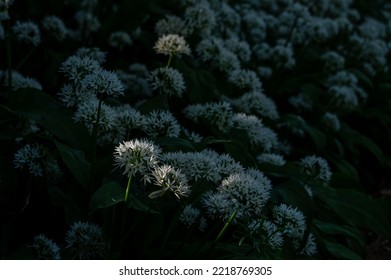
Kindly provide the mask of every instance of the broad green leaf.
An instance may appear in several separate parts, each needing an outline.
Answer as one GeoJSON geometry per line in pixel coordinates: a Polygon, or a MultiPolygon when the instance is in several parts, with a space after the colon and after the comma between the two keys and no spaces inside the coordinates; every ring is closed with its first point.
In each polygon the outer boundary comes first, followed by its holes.
{"type": "Polygon", "coordinates": [[[124,201],[125,194],[125,190],[117,183],[112,181],[104,184],[95,192],[91,199],[89,207],[89,212],[92,213],[97,209],[106,208],[114,205],[124,201]]]}
{"type": "Polygon", "coordinates": [[[91,165],[85,158],[85,154],[81,151],[55,141],[56,146],[58,150],[63,161],[74,176],[77,181],[84,187],[87,188],[89,184],[90,180],[91,165]]]}
{"type": "Polygon", "coordinates": [[[131,194],[129,197],[129,207],[133,209],[137,210],[141,212],[156,214],[160,214],[160,213],[152,208],[152,207],[145,204],[133,195],[131,194]]]}
{"type": "Polygon", "coordinates": [[[71,113],[63,108],[63,106],[48,94],[42,91],[30,88],[26,89],[21,89],[9,95],[8,104],[9,109],[15,114],[34,120],[50,132],[54,136],[73,147],[76,147],[82,149],[86,147],[89,137],[86,129],[73,121],[71,113]]]}
{"type": "Polygon", "coordinates": [[[172,151],[182,150],[185,151],[194,151],[195,149],[191,142],[185,139],[169,137],[160,137],[155,140],[155,143],[162,147],[165,147],[165,150],[172,151]]]}
{"type": "Polygon", "coordinates": [[[385,210],[379,202],[375,199],[366,194],[350,189],[336,189],[329,187],[318,188],[319,198],[335,212],[336,214],[345,219],[345,221],[351,225],[359,227],[364,227],[386,238],[391,238],[391,226],[385,210]]]}
{"type": "Polygon", "coordinates": [[[313,223],[319,230],[327,234],[332,235],[343,235],[347,237],[351,238],[357,241],[359,245],[363,247],[365,246],[365,242],[364,237],[359,230],[350,226],[344,225],[340,225],[329,223],[323,222],[319,220],[315,219],[313,223]]]}
{"type": "Polygon", "coordinates": [[[352,251],[348,248],[338,243],[331,242],[323,240],[327,250],[331,254],[338,259],[353,260],[358,260],[362,259],[361,257],[352,251]]]}

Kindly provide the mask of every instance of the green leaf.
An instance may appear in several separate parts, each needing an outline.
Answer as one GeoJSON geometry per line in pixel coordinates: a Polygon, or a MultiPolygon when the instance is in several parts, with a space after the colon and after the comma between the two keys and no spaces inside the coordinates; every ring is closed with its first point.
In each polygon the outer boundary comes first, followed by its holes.
{"type": "Polygon", "coordinates": [[[84,187],[87,188],[89,184],[90,180],[91,165],[85,158],[85,154],[81,151],[55,141],[56,146],[58,150],[63,161],[74,176],[77,181],[84,187]]]}
{"type": "Polygon", "coordinates": [[[21,89],[9,95],[8,104],[9,109],[15,114],[34,120],[50,132],[54,136],[73,147],[76,147],[82,149],[86,147],[89,137],[86,129],[73,121],[71,112],[65,110],[62,105],[45,92],[35,89],[29,88],[27,89],[21,89]]]}
{"type": "Polygon", "coordinates": [[[105,208],[112,206],[124,201],[125,194],[125,190],[117,183],[112,181],[104,184],[95,192],[91,199],[89,207],[89,212],[92,213],[96,210],[98,209],[105,208]]]}
{"type": "Polygon", "coordinates": [[[365,245],[365,241],[363,236],[360,231],[353,227],[345,225],[340,225],[329,223],[323,222],[319,220],[315,219],[313,223],[319,230],[327,234],[332,235],[343,235],[347,237],[351,238],[357,241],[360,246],[364,247],[365,245]]]}
{"type": "Polygon", "coordinates": [[[346,247],[340,244],[323,240],[324,244],[326,247],[327,251],[338,259],[355,260],[363,259],[361,257],[346,247]]]}
{"type": "Polygon", "coordinates": [[[134,196],[135,195],[130,195],[129,198],[129,207],[133,209],[137,210],[141,212],[156,214],[161,214],[157,211],[152,209],[153,208],[145,204],[134,196]]]}
{"type": "Polygon", "coordinates": [[[362,82],[364,84],[371,89],[375,88],[374,87],[374,86],[371,79],[369,77],[359,70],[355,69],[349,69],[350,72],[356,76],[358,80],[362,82]]]}
{"type": "Polygon", "coordinates": [[[162,147],[166,147],[166,150],[171,151],[183,150],[184,151],[194,151],[195,149],[191,142],[185,139],[169,137],[160,137],[155,140],[156,144],[157,144],[162,147]]]}
{"type": "Polygon", "coordinates": [[[364,227],[386,238],[391,238],[391,226],[385,210],[376,198],[374,199],[368,195],[351,189],[334,189],[330,187],[322,187],[317,190],[320,199],[334,211],[338,215],[344,219],[349,225],[360,227],[364,227]]]}

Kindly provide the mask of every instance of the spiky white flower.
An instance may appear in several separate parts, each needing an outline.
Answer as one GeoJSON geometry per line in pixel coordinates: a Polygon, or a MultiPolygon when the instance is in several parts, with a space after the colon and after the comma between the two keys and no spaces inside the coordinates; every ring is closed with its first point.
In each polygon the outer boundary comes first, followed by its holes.
{"type": "Polygon", "coordinates": [[[226,132],[232,127],[233,123],[232,118],[233,114],[233,110],[228,102],[221,102],[217,103],[195,104],[187,106],[184,110],[185,115],[189,118],[196,122],[203,118],[209,122],[214,125],[220,130],[226,132]]]}
{"type": "Polygon", "coordinates": [[[287,205],[282,203],[282,204],[273,207],[273,216],[276,223],[284,228],[283,233],[292,239],[302,239],[306,226],[305,217],[301,211],[296,208],[287,205]]]}
{"type": "Polygon", "coordinates": [[[262,83],[259,79],[254,71],[246,69],[237,69],[233,71],[228,75],[228,80],[239,88],[246,91],[261,91],[262,89],[262,83]]]}
{"type": "Polygon", "coordinates": [[[184,38],[183,37],[176,34],[167,34],[169,35],[164,35],[159,38],[154,47],[155,51],[159,54],[163,54],[171,56],[179,56],[182,54],[190,55],[191,51],[184,38]]]}
{"type": "MultiPolygon", "coordinates": [[[[29,77],[27,77],[23,75],[17,71],[13,70],[12,73],[12,81],[11,79],[12,85],[12,89],[16,91],[17,90],[23,88],[32,88],[40,90],[42,90],[42,86],[36,79],[29,77]]],[[[8,71],[0,71],[0,80],[4,80],[4,85],[8,86],[9,79],[8,78],[8,71]]]]}
{"type": "Polygon", "coordinates": [[[337,115],[329,112],[326,112],[323,116],[322,120],[324,124],[325,124],[334,131],[339,131],[341,126],[339,119],[337,115]]]}
{"type": "Polygon", "coordinates": [[[260,90],[255,90],[247,93],[238,98],[231,101],[234,107],[236,107],[243,112],[247,114],[255,114],[261,117],[266,117],[275,120],[279,118],[279,114],[275,103],[272,99],[268,97],[260,90]]]}
{"type": "Polygon", "coordinates": [[[43,163],[45,155],[45,151],[44,151],[43,147],[37,144],[27,144],[16,152],[14,155],[14,159],[13,161],[15,168],[22,168],[25,166],[27,166],[29,170],[29,173],[35,176],[39,177],[43,177],[44,169],[43,163]]]}
{"type": "Polygon", "coordinates": [[[43,234],[40,234],[36,236],[35,235],[34,240],[32,246],[34,249],[37,256],[37,259],[48,260],[57,260],[61,259],[60,252],[60,247],[52,240],[47,237],[43,234]]]}
{"type": "Polygon", "coordinates": [[[171,34],[178,34],[178,35],[186,37],[190,32],[190,31],[186,26],[186,25],[185,21],[180,18],[176,16],[171,15],[167,15],[165,18],[160,20],[156,23],[155,28],[156,33],[160,36],[171,34]]]}
{"type": "Polygon", "coordinates": [[[122,83],[119,79],[117,74],[113,72],[101,69],[89,74],[85,76],[81,82],[81,86],[84,91],[91,91],[99,95],[106,94],[114,97],[125,94],[123,93],[124,88],[122,83]]]}
{"type": "Polygon", "coordinates": [[[65,25],[61,18],[58,17],[54,15],[50,15],[52,16],[46,16],[42,21],[42,25],[44,30],[51,34],[53,36],[59,41],[63,41],[67,36],[68,34],[68,30],[65,25]]]}
{"type": "Polygon", "coordinates": [[[179,124],[176,118],[168,111],[152,111],[149,115],[145,116],[144,119],[142,129],[147,133],[149,137],[155,138],[159,136],[174,137],[178,137],[181,129],[179,124]]]}
{"type": "Polygon", "coordinates": [[[168,191],[173,192],[175,196],[179,199],[182,197],[188,197],[191,193],[191,188],[188,183],[186,176],[182,174],[180,170],[176,169],[169,165],[161,165],[163,166],[158,166],[153,169],[152,172],[153,183],[162,189],[152,192],[149,196],[151,198],[155,198],[159,197],[163,195],[168,191]]]}
{"type": "Polygon", "coordinates": [[[117,31],[112,33],[111,33],[109,37],[108,42],[111,47],[120,49],[121,51],[124,47],[132,45],[133,41],[128,33],[123,31],[117,31]]]}
{"type": "Polygon", "coordinates": [[[314,256],[317,252],[317,245],[315,239],[315,237],[313,233],[310,233],[305,245],[304,246],[300,253],[301,254],[308,256],[314,256]]]}
{"type": "Polygon", "coordinates": [[[87,56],[81,57],[77,55],[74,55],[69,57],[66,61],[61,64],[60,68],[60,72],[64,73],[67,78],[71,81],[75,82],[77,84],[88,75],[96,72],[102,70],[100,64],[95,60],[87,56]]]}
{"type": "Polygon", "coordinates": [[[123,174],[129,175],[134,175],[139,174],[144,176],[156,167],[159,161],[161,149],[149,140],[141,139],[142,140],[137,139],[129,141],[125,141],[119,144],[115,149],[114,156],[115,166],[119,168],[123,168],[124,170],[123,174]]]}
{"type": "Polygon", "coordinates": [[[17,39],[19,41],[24,43],[31,44],[34,46],[38,46],[41,42],[41,36],[40,31],[37,25],[34,23],[30,21],[24,22],[17,21],[12,28],[12,31],[17,39]]]}
{"type": "Polygon", "coordinates": [[[177,70],[172,68],[162,67],[151,72],[148,78],[152,88],[155,90],[159,90],[160,92],[169,96],[176,96],[181,97],[184,92],[186,88],[185,82],[182,74],[177,70]]]}
{"type": "Polygon", "coordinates": [[[197,1],[192,5],[186,8],[184,15],[185,20],[187,24],[186,25],[191,31],[192,34],[197,34],[201,36],[206,36],[210,35],[212,31],[216,24],[216,17],[215,13],[211,8],[207,1],[197,1]]]}
{"type": "Polygon", "coordinates": [[[326,160],[320,157],[313,155],[311,156],[307,156],[301,159],[300,164],[303,169],[305,173],[311,176],[315,179],[318,179],[327,183],[331,180],[332,173],[328,164],[326,160]]]}
{"type": "Polygon", "coordinates": [[[101,258],[104,256],[106,248],[105,243],[103,237],[103,231],[98,225],[87,222],[75,222],[71,227],[66,234],[65,240],[68,248],[73,248],[80,259],[90,259],[101,258]]]}
{"type": "Polygon", "coordinates": [[[99,64],[103,64],[106,60],[106,57],[107,53],[103,51],[96,47],[81,47],[76,50],[75,55],[79,56],[80,58],[87,57],[92,58],[90,59],[96,60],[99,64]]]}
{"type": "Polygon", "coordinates": [[[247,226],[250,231],[250,234],[252,238],[253,247],[257,250],[260,251],[266,246],[270,247],[271,249],[276,250],[281,249],[282,245],[283,245],[284,239],[282,232],[278,228],[273,222],[266,220],[260,220],[256,219],[258,220],[254,220],[247,226]]]}
{"type": "Polygon", "coordinates": [[[258,162],[263,163],[271,164],[272,165],[281,166],[285,165],[286,162],[283,156],[278,154],[270,153],[263,153],[257,156],[257,158],[258,162]]]}

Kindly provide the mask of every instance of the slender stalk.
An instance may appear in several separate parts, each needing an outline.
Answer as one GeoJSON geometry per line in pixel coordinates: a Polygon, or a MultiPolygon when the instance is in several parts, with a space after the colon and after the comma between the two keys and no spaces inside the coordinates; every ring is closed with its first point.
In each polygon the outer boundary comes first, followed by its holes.
{"type": "Polygon", "coordinates": [[[129,174],[129,177],[126,190],[125,195],[124,202],[125,200],[125,205],[128,206],[129,201],[129,197],[130,189],[132,180],[132,176],[133,175],[129,174]]]}
{"type": "Polygon", "coordinates": [[[165,66],[168,68],[169,68],[172,60],[172,55],[170,55],[168,61],[167,65],[165,66]]]}
{"type": "Polygon", "coordinates": [[[8,80],[8,87],[11,91],[12,89],[12,57],[11,44],[11,40],[10,23],[8,19],[6,22],[6,35],[5,33],[6,39],[5,37],[6,43],[7,62],[8,80]]]}
{"type": "Polygon", "coordinates": [[[102,100],[103,99],[99,98],[96,120],[93,126],[93,129],[91,137],[90,154],[91,169],[90,174],[90,189],[89,191],[91,195],[92,195],[94,188],[94,178],[96,170],[96,150],[98,133],[99,123],[101,111],[102,104],[102,100]]]}

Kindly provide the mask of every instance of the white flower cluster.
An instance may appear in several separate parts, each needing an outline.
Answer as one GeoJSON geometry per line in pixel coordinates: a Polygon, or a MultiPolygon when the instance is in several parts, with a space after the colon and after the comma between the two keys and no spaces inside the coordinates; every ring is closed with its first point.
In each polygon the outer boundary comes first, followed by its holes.
{"type": "MultiPolygon", "coordinates": [[[[11,74],[11,78],[12,88],[15,91],[22,88],[32,88],[40,90],[42,90],[42,86],[36,79],[29,77],[24,76],[20,73],[17,71],[13,70],[11,74]]],[[[9,79],[8,72],[6,71],[0,71],[0,81],[4,81],[3,82],[5,86],[9,86],[9,79]]]]}
{"type": "Polygon", "coordinates": [[[320,157],[318,157],[314,155],[310,156],[308,156],[301,159],[300,164],[304,171],[309,175],[315,179],[318,179],[327,183],[328,182],[330,181],[332,174],[331,170],[326,160],[320,157]]]}
{"type": "Polygon", "coordinates": [[[46,260],[57,260],[61,259],[60,252],[60,247],[52,240],[47,237],[43,234],[40,234],[36,236],[35,235],[34,240],[32,247],[34,249],[37,256],[37,259],[46,260]]]}

